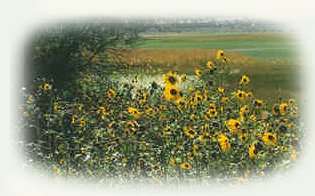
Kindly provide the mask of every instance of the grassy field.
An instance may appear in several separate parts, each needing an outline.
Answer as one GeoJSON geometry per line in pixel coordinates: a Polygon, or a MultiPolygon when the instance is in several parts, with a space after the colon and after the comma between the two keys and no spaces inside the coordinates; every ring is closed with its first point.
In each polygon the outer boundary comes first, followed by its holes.
{"type": "MultiPolygon", "coordinates": [[[[252,77],[252,85],[258,95],[266,99],[274,99],[279,96],[286,98],[291,97],[297,97],[299,92],[299,86],[298,82],[300,73],[299,62],[297,53],[298,45],[291,35],[279,33],[254,33],[232,34],[194,33],[165,33],[161,34],[152,34],[144,35],[144,39],[137,47],[129,52],[128,57],[131,61],[135,61],[154,64],[165,65],[166,69],[174,69],[180,72],[192,72],[193,67],[197,65],[200,59],[209,58],[214,58],[216,49],[224,49],[232,67],[232,72],[248,74],[252,77]]],[[[232,86],[237,80],[237,76],[231,75],[228,80],[232,86]]]]}

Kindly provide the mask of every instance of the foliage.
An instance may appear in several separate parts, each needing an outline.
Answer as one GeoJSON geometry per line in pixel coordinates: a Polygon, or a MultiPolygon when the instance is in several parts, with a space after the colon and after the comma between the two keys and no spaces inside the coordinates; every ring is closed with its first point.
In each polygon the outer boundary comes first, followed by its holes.
{"type": "MultiPolygon", "coordinates": [[[[77,77],[72,90],[76,92],[76,97],[69,91],[56,88],[53,82],[44,78],[36,81],[37,91],[24,94],[25,99],[22,122],[32,136],[24,147],[36,162],[44,163],[58,175],[77,176],[83,175],[95,179],[109,178],[128,179],[148,178],[159,181],[181,180],[190,178],[194,179],[215,178],[219,179],[232,178],[240,178],[245,179],[251,176],[265,175],[286,167],[290,166],[300,152],[301,126],[297,103],[294,99],[286,100],[280,100],[269,107],[266,102],[255,95],[250,85],[255,78],[239,75],[239,80],[236,89],[227,89],[225,78],[229,71],[224,52],[220,51],[218,59],[205,59],[200,61],[200,65],[195,70],[195,75],[171,72],[165,73],[162,79],[156,81],[139,85],[137,79],[128,82],[104,79],[100,73],[94,71],[82,72],[77,77]]],[[[121,80],[125,77],[121,72],[121,80]]]]}

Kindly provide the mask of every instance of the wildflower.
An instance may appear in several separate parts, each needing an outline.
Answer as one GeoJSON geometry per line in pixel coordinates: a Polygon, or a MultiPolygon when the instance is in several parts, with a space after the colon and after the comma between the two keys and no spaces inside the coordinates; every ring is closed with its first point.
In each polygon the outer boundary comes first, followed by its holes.
{"type": "Polygon", "coordinates": [[[193,146],[193,154],[196,156],[198,153],[198,146],[199,145],[195,144],[193,146]]]}
{"type": "Polygon", "coordinates": [[[234,92],[234,96],[240,100],[244,100],[245,96],[246,96],[246,92],[242,90],[236,90],[238,91],[234,92]]]}
{"type": "Polygon", "coordinates": [[[31,115],[26,111],[24,112],[22,113],[24,114],[22,114],[24,118],[27,118],[31,115]]]}
{"type": "Polygon", "coordinates": [[[139,103],[141,105],[142,105],[146,102],[147,98],[147,93],[143,93],[140,98],[139,103]]]}
{"type": "Polygon", "coordinates": [[[100,106],[98,112],[102,114],[105,113],[106,110],[105,107],[101,106],[101,108],[100,106]]]}
{"type": "Polygon", "coordinates": [[[31,104],[34,103],[34,99],[35,100],[33,96],[31,95],[29,95],[27,101],[27,103],[31,104]]]}
{"type": "Polygon", "coordinates": [[[200,92],[201,91],[197,91],[194,95],[194,103],[200,102],[202,100],[202,96],[200,92]]]}
{"type": "Polygon", "coordinates": [[[193,87],[189,87],[188,90],[188,91],[191,95],[193,93],[195,89],[193,87]]]}
{"type": "Polygon", "coordinates": [[[171,130],[170,126],[166,126],[163,130],[163,135],[167,135],[171,134],[171,130]]]}
{"type": "Polygon", "coordinates": [[[202,74],[201,70],[197,69],[195,71],[196,76],[200,77],[202,74]]]}
{"type": "Polygon", "coordinates": [[[107,97],[110,99],[116,96],[116,91],[113,89],[109,89],[107,92],[107,97]]]}
{"type": "Polygon", "coordinates": [[[187,127],[184,127],[183,129],[186,136],[192,139],[196,137],[195,136],[197,135],[197,132],[194,130],[187,127]]]}
{"type": "Polygon", "coordinates": [[[288,103],[289,101],[289,105],[291,105],[291,106],[296,104],[296,100],[291,98],[292,99],[289,99],[288,103]]]}
{"type": "Polygon", "coordinates": [[[52,85],[48,83],[45,83],[42,85],[42,89],[45,91],[52,89],[52,85]]]}
{"type": "Polygon", "coordinates": [[[223,94],[225,91],[226,90],[222,87],[218,87],[218,89],[217,89],[219,93],[223,94]]]}
{"type": "Polygon", "coordinates": [[[243,75],[239,83],[241,85],[246,85],[250,83],[250,80],[248,76],[244,75],[243,75]]]}
{"type": "Polygon", "coordinates": [[[279,115],[280,113],[280,111],[279,104],[275,104],[272,109],[272,113],[276,115],[279,115]]]}
{"type": "Polygon", "coordinates": [[[290,153],[290,157],[292,160],[296,160],[298,152],[297,154],[297,151],[293,148],[290,153]]]}
{"type": "Polygon", "coordinates": [[[171,158],[170,160],[170,164],[173,166],[176,166],[176,159],[175,158],[171,158]]]}
{"type": "Polygon", "coordinates": [[[257,143],[258,142],[253,142],[249,147],[249,151],[248,151],[251,158],[256,158],[259,151],[261,147],[261,144],[257,143]]]}
{"type": "Polygon", "coordinates": [[[192,165],[191,164],[187,162],[183,162],[180,166],[181,169],[188,171],[192,168],[192,165]]]}
{"type": "Polygon", "coordinates": [[[71,123],[74,124],[75,124],[76,116],[74,115],[72,115],[71,119],[71,123]]]}
{"type": "Polygon", "coordinates": [[[187,75],[183,74],[180,76],[181,82],[185,82],[186,80],[186,76],[187,75]]]}
{"type": "Polygon", "coordinates": [[[83,104],[79,104],[78,106],[78,110],[80,113],[83,109],[83,104]]]}
{"type": "Polygon", "coordinates": [[[239,138],[242,142],[246,142],[249,138],[249,134],[243,133],[239,135],[239,138]]]}
{"type": "Polygon", "coordinates": [[[214,65],[212,61],[208,61],[206,65],[207,68],[211,70],[212,68],[213,70],[214,65]]]}
{"type": "Polygon", "coordinates": [[[221,100],[222,103],[227,103],[229,100],[229,98],[227,97],[222,97],[221,100]]]}
{"type": "Polygon", "coordinates": [[[236,134],[241,128],[241,122],[239,120],[233,119],[229,119],[229,120],[225,122],[226,126],[231,132],[231,134],[236,134]]]}
{"type": "Polygon", "coordinates": [[[137,111],[139,110],[133,107],[128,107],[128,111],[130,115],[131,115],[135,118],[139,118],[141,116],[141,112],[137,111]]]}
{"type": "Polygon", "coordinates": [[[125,164],[129,161],[128,160],[125,156],[124,158],[121,159],[123,160],[121,160],[123,164],[125,164]]]}
{"type": "Polygon", "coordinates": [[[212,110],[216,110],[216,105],[214,103],[210,103],[209,105],[209,109],[212,110]]]}
{"type": "Polygon", "coordinates": [[[178,79],[176,75],[176,74],[170,71],[169,73],[168,71],[168,73],[164,75],[164,83],[167,85],[176,85],[177,81],[178,83],[178,79]]]}
{"type": "Polygon", "coordinates": [[[59,110],[60,106],[58,102],[56,102],[55,104],[54,102],[53,110],[56,112],[59,110]]]}
{"type": "Polygon", "coordinates": [[[248,116],[249,112],[249,106],[248,105],[244,105],[240,110],[239,115],[240,113],[241,121],[244,122],[245,121],[247,116],[248,116]]]}
{"type": "Polygon", "coordinates": [[[222,151],[225,152],[229,152],[231,149],[231,145],[228,138],[223,134],[220,134],[218,138],[218,142],[222,151]]]}
{"type": "Polygon", "coordinates": [[[217,110],[215,109],[210,109],[207,111],[207,115],[211,118],[213,118],[217,116],[218,114],[217,110]]]}
{"type": "Polygon", "coordinates": [[[274,134],[270,132],[265,132],[263,135],[262,139],[263,141],[266,145],[270,145],[275,146],[277,142],[276,134],[274,134]]]}
{"type": "Polygon", "coordinates": [[[135,123],[131,121],[127,121],[125,125],[124,131],[129,132],[135,132],[136,130],[136,124],[135,123]]]}
{"type": "Polygon", "coordinates": [[[260,99],[256,99],[254,102],[254,106],[258,108],[261,106],[262,106],[263,102],[264,101],[260,99]]]}
{"type": "Polygon", "coordinates": [[[173,85],[168,85],[165,87],[164,94],[165,99],[170,100],[168,101],[172,100],[174,101],[178,99],[179,97],[180,99],[180,92],[178,87],[173,85]]]}
{"type": "Polygon", "coordinates": [[[252,114],[251,116],[250,114],[250,121],[252,122],[256,122],[257,120],[257,119],[256,115],[252,114]]]}
{"type": "Polygon", "coordinates": [[[195,114],[191,114],[189,117],[193,122],[194,120],[195,122],[196,118],[195,114]]]}
{"type": "Polygon", "coordinates": [[[198,137],[198,139],[200,142],[204,144],[206,141],[210,141],[214,138],[212,138],[212,134],[208,132],[204,132],[203,134],[198,137]]]}
{"type": "Polygon", "coordinates": [[[82,119],[81,117],[80,122],[81,123],[79,123],[81,127],[84,127],[86,124],[86,122],[83,117],[82,119]]]}
{"type": "Polygon", "coordinates": [[[223,60],[224,58],[224,50],[218,50],[217,53],[217,60],[223,60]]]}
{"type": "Polygon", "coordinates": [[[246,92],[246,97],[250,99],[253,98],[253,93],[252,92],[248,92],[247,94],[246,92]]]}
{"type": "Polygon", "coordinates": [[[281,103],[279,107],[280,113],[281,115],[285,115],[287,112],[288,108],[288,104],[286,103],[281,103]]]}

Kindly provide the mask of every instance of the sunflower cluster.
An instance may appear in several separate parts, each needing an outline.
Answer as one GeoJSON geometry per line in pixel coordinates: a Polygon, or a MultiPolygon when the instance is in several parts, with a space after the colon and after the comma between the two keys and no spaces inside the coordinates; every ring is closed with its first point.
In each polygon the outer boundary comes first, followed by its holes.
{"type": "Polygon", "coordinates": [[[33,137],[32,145],[26,145],[27,152],[39,162],[44,162],[60,174],[67,175],[88,175],[89,177],[101,179],[114,177],[125,178],[148,177],[156,180],[208,176],[220,178],[225,177],[234,177],[255,175],[260,175],[279,167],[287,167],[300,155],[301,126],[297,101],[293,99],[287,100],[280,100],[272,105],[265,100],[256,96],[250,85],[250,76],[240,74],[236,89],[231,89],[222,76],[228,73],[224,64],[224,51],[218,50],[217,59],[206,60],[196,69],[194,74],[186,73],[179,75],[173,71],[166,72],[162,77],[161,81],[155,81],[141,87],[136,86],[137,82],[109,81],[101,79],[97,73],[89,75],[87,80],[81,78],[78,82],[77,87],[66,93],[61,90],[55,89],[52,82],[42,81],[36,91],[26,94],[21,120],[29,133],[33,137]],[[69,96],[74,92],[78,96],[69,96]]]}

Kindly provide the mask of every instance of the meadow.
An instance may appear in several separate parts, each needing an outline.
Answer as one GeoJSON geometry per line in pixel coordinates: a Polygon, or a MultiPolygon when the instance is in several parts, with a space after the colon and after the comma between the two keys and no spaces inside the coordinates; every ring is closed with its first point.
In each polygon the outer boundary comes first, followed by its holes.
{"type": "MultiPolygon", "coordinates": [[[[257,93],[267,99],[280,96],[285,98],[298,96],[300,87],[299,80],[301,72],[300,65],[300,60],[298,56],[298,44],[292,35],[283,33],[225,33],[186,32],[182,33],[173,33],[151,34],[144,35],[144,40],[137,45],[137,48],[130,51],[128,58],[131,62],[152,63],[159,65],[161,69],[167,69],[165,65],[169,65],[176,66],[176,69],[187,72],[193,72],[188,66],[193,65],[197,66],[200,59],[209,58],[214,58],[216,49],[223,49],[227,52],[227,56],[233,67],[231,71],[236,73],[240,72],[251,75],[255,78],[252,85],[257,89],[257,93]]],[[[237,79],[232,73],[228,79],[233,85],[237,79]]]]}
{"type": "MultiPolygon", "coordinates": [[[[27,156],[26,165],[36,166],[56,177],[83,177],[105,183],[133,181],[160,183],[164,184],[177,182],[208,183],[215,181],[226,183],[234,180],[242,183],[251,178],[268,176],[291,167],[301,153],[301,141],[303,137],[303,124],[300,119],[298,75],[300,71],[292,40],[288,37],[278,33],[216,34],[208,33],[165,33],[161,34],[144,34],[134,47],[118,48],[108,47],[106,51],[94,51],[89,38],[87,43],[81,44],[77,52],[70,51],[75,65],[79,64],[81,69],[77,69],[67,89],[57,85],[58,79],[39,75],[32,83],[33,88],[26,88],[22,93],[23,101],[20,107],[20,131],[22,136],[18,142],[27,156]],[[112,51],[113,56],[109,55],[108,51],[112,51]],[[115,55],[118,50],[119,58],[115,55]]],[[[46,51],[35,50],[35,54],[43,55],[44,60],[51,50],[51,44],[46,51]]],[[[57,48],[61,45],[55,44],[57,48]]]]}

